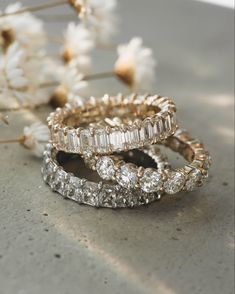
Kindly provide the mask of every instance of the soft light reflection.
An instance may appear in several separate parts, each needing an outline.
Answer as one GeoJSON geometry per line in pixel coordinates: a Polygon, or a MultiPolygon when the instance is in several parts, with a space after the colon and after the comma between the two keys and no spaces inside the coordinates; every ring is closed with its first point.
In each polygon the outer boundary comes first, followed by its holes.
{"type": "MultiPolygon", "coordinates": [[[[97,257],[105,261],[106,264],[110,265],[113,271],[118,271],[122,275],[125,280],[132,282],[133,286],[137,288],[142,292],[152,294],[160,293],[163,294],[176,294],[177,292],[173,290],[166,285],[161,281],[157,280],[156,275],[154,278],[155,282],[149,281],[145,284],[142,282],[143,278],[140,273],[136,272],[134,268],[125,263],[125,261],[121,260],[109,252],[93,241],[88,236],[86,231],[86,238],[84,239],[80,238],[79,241],[85,247],[92,253],[97,257]]],[[[59,232],[63,234],[77,244],[78,235],[71,229],[71,227],[64,222],[58,220],[58,222],[54,222],[55,227],[59,232]]]]}
{"type": "Polygon", "coordinates": [[[231,95],[222,94],[218,95],[219,94],[215,95],[200,95],[200,98],[202,98],[204,103],[206,103],[212,106],[223,107],[233,107],[234,105],[234,97],[231,95]]]}
{"type": "Polygon", "coordinates": [[[234,250],[235,246],[234,238],[230,236],[228,238],[228,247],[234,250]]]}
{"type": "Polygon", "coordinates": [[[218,68],[211,64],[203,62],[204,61],[195,56],[190,56],[192,57],[188,59],[188,66],[190,66],[190,69],[196,77],[203,78],[203,79],[215,77],[218,73],[218,68]]]}
{"type": "Polygon", "coordinates": [[[234,0],[199,0],[197,1],[210,3],[212,4],[225,7],[229,8],[234,9],[234,0]]]}
{"type": "Polygon", "coordinates": [[[226,141],[233,144],[234,142],[234,129],[232,128],[225,127],[221,126],[217,126],[216,128],[215,126],[215,129],[220,135],[221,136],[225,139],[228,140],[226,141]]]}

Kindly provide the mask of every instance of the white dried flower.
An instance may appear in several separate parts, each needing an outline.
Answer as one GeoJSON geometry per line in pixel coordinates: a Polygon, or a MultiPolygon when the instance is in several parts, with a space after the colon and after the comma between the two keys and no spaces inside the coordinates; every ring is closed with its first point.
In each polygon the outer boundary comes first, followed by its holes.
{"type": "MultiPolygon", "coordinates": [[[[45,45],[46,39],[46,34],[44,30],[43,22],[39,19],[29,12],[25,12],[18,15],[11,15],[0,18],[0,37],[2,45],[5,49],[9,45],[14,41],[17,41],[23,48],[27,48],[27,50],[34,51],[40,49],[45,45]]],[[[8,5],[4,12],[5,13],[13,13],[23,8],[21,3],[18,2],[13,4],[8,5]]]]}
{"type": "Polygon", "coordinates": [[[64,61],[68,63],[72,60],[74,62],[75,62],[80,72],[84,73],[88,73],[90,71],[91,67],[91,58],[90,54],[95,45],[94,42],[91,32],[81,24],[76,25],[75,23],[69,23],[67,29],[65,33],[65,39],[63,51],[63,55],[64,61]]]}
{"type": "Polygon", "coordinates": [[[84,98],[87,94],[88,86],[88,82],[83,80],[84,76],[79,72],[76,66],[76,63],[75,65],[71,63],[69,66],[64,67],[61,76],[60,85],[58,91],[57,89],[57,93],[66,97],[67,102],[68,102],[74,105],[82,105],[84,101],[84,98]]]}
{"type": "Polygon", "coordinates": [[[7,50],[0,60],[0,87],[2,92],[0,97],[4,100],[15,98],[20,105],[36,105],[46,101],[47,97],[45,94],[45,89],[39,89],[39,86],[42,82],[44,78],[43,75],[42,66],[43,64],[41,56],[28,54],[28,51],[20,47],[18,43],[14,43],[8,47],[7,50]]]}
{"type": "Polygon", "coordinates": [[[93,34],[97,42],[103,43],[107,42],[112,35],[116,32],[117,28],[117,18],[114,11],[117,5],[117,0],[70,0],[71,5],[75,7],[79,13],[79,17],[83,20],[83,22],[93,34]]]}
{"type": "Polygon", "coordinates": [[[29,126],[24,127],[23,134],[23,138],[21,142],[22,145],[26,148],[32,151],[37,157],[41,157],[43,153],[45,146],[49,140],[50,136],[50,133],[48,127],[40,122],[36,122],[29,126]]]}
{"type": "Polygon", "coordinates": [[[134,90],[149,90],[153,83],[155,76],[154,70],[156,65],[156,62],[153,56],[153,51],[149,48],[143,47],[143,42],[141,38],[136,37],[131,40],[128,44],[119,45],[117,50],[118,58],[115,64],[114,68],[114,72],[120,79],[134,90]]]}

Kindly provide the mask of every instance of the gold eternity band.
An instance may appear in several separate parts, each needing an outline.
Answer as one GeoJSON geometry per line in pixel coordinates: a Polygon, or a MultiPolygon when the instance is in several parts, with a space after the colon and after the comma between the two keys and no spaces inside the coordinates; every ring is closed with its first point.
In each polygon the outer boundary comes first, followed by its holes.
{"type": "Polygon", "coordinates": [[[175,104],[172,99],[156,95],[140,95],[134,94],[126,96],[119,94],[115,96],[106,95],[101,98],[90,97],[83,106],[73,107],[68,104],[63,108],[59,108],[48,116],[48,123],[51,133],[52,144],[57,150],[61,150],[66,152],[82,154],[89,157],[93,154],[109,154],[119,151],[125,151],[157,143],[171,136],[177,130],[177,123],[175,115],[176,109],[175,104]]]}

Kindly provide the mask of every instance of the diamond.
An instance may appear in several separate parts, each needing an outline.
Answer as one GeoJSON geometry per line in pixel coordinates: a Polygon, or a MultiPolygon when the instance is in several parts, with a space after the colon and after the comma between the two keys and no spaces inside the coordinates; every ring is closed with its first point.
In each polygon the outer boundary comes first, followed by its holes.
{"type": "Polygon", "coordinates": [[[101,206],[106,207],[115,207],[115,205],[116,191],[115,186],[108,185],[104,184],[100,192],[99,193],[99,201],[101,206]]]}
{"type": "Polygon", "coordinates": [[[127,144],[128,144],[130,148],[137,148],[139,145],[140,140],[139,136],[139,132],[138,128],[133,128],[135,127],[131,128],[125,132],[125,140],[127,144]]]}
{"type": "Polygon", "coordinates": [[[161,138],[163,133],[163,124],[162,117],[158,116],[157,115],[154,125],[154,133],[156,137],[157,135],[157,138],[161,138]]]}
{"type": "Polygon", "coordinates": [[[53,174],[55,170],[55,166],[52,161],[47,162],[49,163],[44,162],[43,165],[42,169],[43,175],[43,177],[44,181],[48,183],[49,184],[52,178],[53,174]]]}
{"type": "Polygon", "coordinates": [[[83,154],[87,156],[91,156],[93,151],[93,138],[89,130],[85,129],[86,130],[82,130],[80,134],[80,141],[81,147],[83,154]]]}
{"type": "Polygon", "coordinates": [[[85,204],[88,204],[94,206],[99,206],[98,188],[98,184],[94,182],[86,182],[83,187],[83,197],[82,199],[85,204]]]}
{"type": "Polygon", "coordinates": [[[137,183],[138,178],[137,174],[137,170],[135,166],[131,164],[126,164],[121,167],[118,175],[118,179],[117,180],[120,185],[128,189],[135,188],[135,187],[137,183]]]}
{"type": "Polygon", "coordinates": [[[212,159],[210,155],[208,153],[206,156],[206,159],[205,159],[203,167],[207,170],[209,169],[212,163],[212,159]]]}
{"type": "Polygon", "coordinates": [[[97,151],[97,152],[102,153],[107,153],[109,148],[108,135],[105,130],[99,129],[101,130],[97,130],[94,136],[94,144],[97,151]]]}
{"type": "Polygon", "coordinates": [[[98,159],[100,160],[97,161],[96,168],[98,173],[101,178],[107,180],[111,180],[115,174],[114,162],[113,161],[110,157],[106,156],[104,156],[98,159]]]}
{"type": "Polygon", "coordinates": [[[141,177],[140,181],[141,189],[145,192],[149,193],[154,192],[156,192],[160,190],[163,184],[162,178],[160,173],[152,169],[146,169],[143,176],[141,177]]]}
{"type": "Polygon", "coordinates": [[[169,172],[168,178],[164,184],[165,192],[168,194],[174,194],[178,192],[182,189],[185,182],[185,178],[183,174],[180,172],[176,171],[173,171],[169,172]]]}
{"type": "Polygon", "coordinates": [[[110,144],[114,152],[115,151],[119,151],[123,149],[122,132],[119,130],[114,130],[110,135],[110,144]]]}
{"type": "Polygon", "coordinates": [[[147,121],[145,123],[144,122],[145,132],[147,140],[151,141],[152,140],[154,136],[153,127],[151,121],[147,121]]]}
{"type": "Polygon", "coordinates": [[[58,142],[61,149],[64,149],[66,145],[64,132],[63,129],[60,129],[58,132],[58,142]]]}
{"type": "Polygon", "coordinates": [[[82,188],[83,182],[80,178],[73,176],[71,176],[68,183],[66,185],[66,197],[67,197],[71,199],[80,203],[81,202],[82,192],[82,188]]]}
{"type": "Polygon", "coordinates": [[[69,130],[67,134],[68,145],[68,149],[72,152],[80,152],[78,151],[79,147],[79,139],[77,135],[75,130],[69,130]]]}
{"type": "Polygon", "coordinates": [[[151,122],[148,120],[146,121],[145,121],[143,125],[140,129],[139,132],[140,140],[144,145],[145,143],[145,145],[153,140],[154,136],[154,129],[151,122]]]}
{"type": "Polygon", "coordinates": [[[194,169],[196,170],[191,171],[188,176],[188,179],[185,184],[185,187],[187,191],[193,191],[200,181],[201,181],[202,177],[201,173],[198,169],[194,169]]]}
{"type": "Polygon", "coordinates": [[[171,132],[171,126],[172,128],[171,123],[171,118],[170,114],[167,114],[165,117],[164,124],[164,128],[165,136],[168,136],[171,132]]]}
{"type": "Polygon", "coordinates": [[[66,181],[67,181],[67,173],[64,171],[60,169],[58,169],[55,174],[53,182],[51,187],[56,191],[60,193],[62,195],[66,194],[65,193],[65,189],[64,189],[66,181]]]}

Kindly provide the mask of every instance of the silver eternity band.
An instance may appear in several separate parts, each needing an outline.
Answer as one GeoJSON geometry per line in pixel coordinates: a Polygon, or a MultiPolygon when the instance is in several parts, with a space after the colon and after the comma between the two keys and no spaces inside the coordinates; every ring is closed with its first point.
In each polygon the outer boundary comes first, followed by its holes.
{"type": "Polygon", "coordinates": [[[156,95],[138,95],[134,94],[127,96],[119,95],[115,96],[110,96],[106,95],[101,98],[97,98],[91,97],[83,106],[75,108],[67,104],[63,109],[59,108],[48,116],[48,123],[51,133],[51,140],[53,145],[56,149],[71,153],[77,153],[86,155],[99,154],[109,154],[119,151],[125,151],[141,147],[161,141],[173,134],[177,128],[177,124],[175,114],[176,108],[174,102],[169,98],[156,95]]]}
{"type": "MultiPolygon", "coordinates": [[[[143,205],[150,203],[161,198],[161,193],[145,193],[140,190],[129,190],[117,184],[100,182],[98,183],[81,178],[78,177],[71,173],[66,172],[59,164],[57,159],[58,151],[50,144],[48,144],[45,149],[43,161],[43,165],[41,169],[43,179],[52,189],[60,194],[64,197],[75,201],[81,204],[85,204],[97,207],[107,207],[111,208],[126,207],[131,207],[143,205]]],[[[155,152],[154,160],[159,167],[162,168],[169,165],[164,157],[158,152],[158,154],[155,152]]]]}
{"type": "MultiPolygon", "coordinates": [[[[190,163],[183,167],[176,169],[164,168],[160,169],[150,168],[145,168],[132,163],[128,163],[114,155],[107,155],[103,156],[98,154],[91,157],[84,157],[87,164],[92,169],[97,171],[100,177],[105,180],[112,180],[117,182],[121,186],[127,189],[139,189],[147,193],[159,192],[160,193],[175,194],[182,190],[187,191],[191,191],[203,184],[208,175],[208,171],[211,161],[210,156],[200,141],[191,137],[187,132],[179,129],[175,134],[162,143],[180,154],[190,163]]],[[[154,157],[156,153],[154,146],[148,146],[145,150],[146,153],[152,157],[154,157]]]]}

